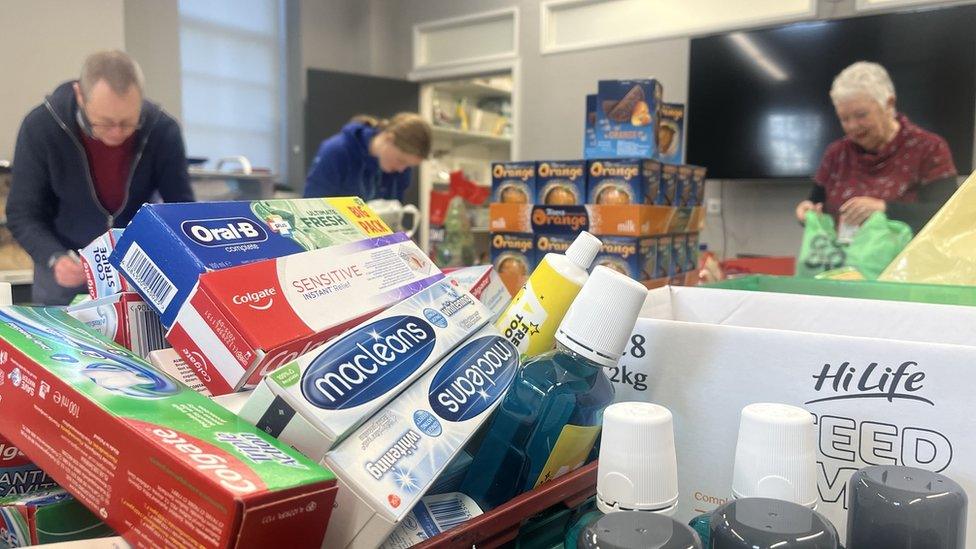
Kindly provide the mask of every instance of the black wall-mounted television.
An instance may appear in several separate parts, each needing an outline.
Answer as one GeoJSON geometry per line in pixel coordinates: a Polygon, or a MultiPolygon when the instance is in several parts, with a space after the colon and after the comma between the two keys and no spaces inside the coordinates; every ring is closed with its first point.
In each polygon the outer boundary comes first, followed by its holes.
{"type": "Polygon", "coordinates": [[[687,162],[708,167],[710,179],[765,179],[810,178],[817,168],[827,144],[844,135],[828,95],[834,76],[851,63],[862,59],[884,64],[896,86],[897,108],[917,124],[946,138],[960,174],[972,171],[974,129],[976,106],[976,5],[956,7],[793,24],[785,26],[696,38],[691,41],[687,141],[687,162]]]}

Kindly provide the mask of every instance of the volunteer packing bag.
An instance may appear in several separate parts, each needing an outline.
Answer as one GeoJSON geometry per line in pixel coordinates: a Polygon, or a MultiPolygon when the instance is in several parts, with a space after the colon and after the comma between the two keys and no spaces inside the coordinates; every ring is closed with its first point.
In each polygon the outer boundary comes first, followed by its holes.
{"type": "Polygon", "coordinates": [[[900,282],[957,285],[976,285],[976,238],[976,174],[970,176],[909,245],[903,250],[880,276],[880,280],[900,282]]]}
{"type": "Polygon", "coordinates": [[[903,222],[890,220],[881,212],[874,213],[860,227],[849,243],[839,241],[832,216],[807,211],[802,247],[797,260],[796,277],[811,278],[823,272],[847,266],[853,266],[868,279],[876,279],[912,238],[911,228],[903,222]]]}

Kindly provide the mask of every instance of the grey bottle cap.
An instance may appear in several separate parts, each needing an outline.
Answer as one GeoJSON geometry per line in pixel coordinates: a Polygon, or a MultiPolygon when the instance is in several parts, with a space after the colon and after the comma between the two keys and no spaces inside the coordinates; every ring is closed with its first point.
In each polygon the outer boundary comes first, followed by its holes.
{"type": "Polygon", "coordinates": [[[602,517],[585,529],[580,536],[577,546],[580,549],[702,549],[702,544],[697,534],[688,526],[669,517],[650,512],[613,512],[602,517]]]}
{"type": "Polygon", "coordinates": [[[966,534],[967,495],[959,484],[940,474],[916,468],[899,466],[870,466],[856,472],[850,480],[848,498],[847,548],[852,549],[897,549],[921,547],[928,549],[961,549],[965,547],[966,534]]]}
{"type": "Polygon", "coordinates": [[[766,498],[745,498],[730,502],[717,509],[712,515],[710,523],[710,540],[712,549],[774,549],[784,547],[791,549],[837,549],[838,537],[835,527],[819,513],[801,505],[785,501],[766,498]]]}

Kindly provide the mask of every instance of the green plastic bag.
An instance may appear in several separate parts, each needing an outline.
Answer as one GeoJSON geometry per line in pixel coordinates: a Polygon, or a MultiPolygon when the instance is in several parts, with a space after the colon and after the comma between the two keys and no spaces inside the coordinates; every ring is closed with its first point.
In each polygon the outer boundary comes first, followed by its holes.
{"type": "Polygon", "coordinates": [[[909,226],[903,222],[890,220],[881,212],[875,212],[862,225],[849,243],[838,242],[832,216],[810,211],[806,213],[806,220],[802,246],[797,260],[796,277],[811,278],[823,272],[848,266],[856,268],[869,280],[877,279],[881,273],[912,239],[912,232],[909,226]]]}

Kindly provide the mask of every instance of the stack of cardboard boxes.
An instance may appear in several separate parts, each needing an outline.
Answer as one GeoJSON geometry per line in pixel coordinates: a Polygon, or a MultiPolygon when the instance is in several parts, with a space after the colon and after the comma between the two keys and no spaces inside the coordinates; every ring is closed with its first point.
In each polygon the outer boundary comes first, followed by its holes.
{"type": "Polygon", "coordinates": [[[545,253],[562,253],[581,229],[599,236],[605,244],[596,262],[651,285],[682,284],[696,271],[701,227],[704,219],[702,207],[706,174],[705,167],[683,164],[685,105],[663,102],[661,83],[651,80],[600,80],[598,94],[587,96],[584,160],[549,160],[497,163],[492,165],[493,201],[490,212],[491,261],[511,291],[518,289],[545,253]]]}

